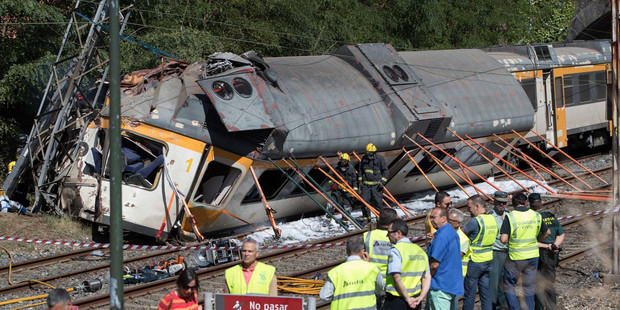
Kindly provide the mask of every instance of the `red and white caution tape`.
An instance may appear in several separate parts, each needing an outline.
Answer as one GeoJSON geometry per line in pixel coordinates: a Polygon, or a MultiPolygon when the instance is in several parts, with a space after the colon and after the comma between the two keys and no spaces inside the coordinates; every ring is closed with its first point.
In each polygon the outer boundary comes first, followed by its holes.
{"type": "MultiPolygon", "coordinates": [[[[59,241],[31,238],[18,238],[14,237],[0,236],[1,240],[41,244],[56,245],[61,245],[77,247],[98,248],[107,248],[111,245],[107,243],[95,243],[59,241]]],[[[242,247],[223,247],[201,246],[163,246],[141,245],[123,245],[123,249],[128,250],[173,250],[182,251],[205,250],[240,250],[242,247]]],[[[289,245],[271,246],[264,246],[259,249],[263,250],[299,249],[338,247],[339,246],[345,246],[345,242],[337,243],[289,245]]],[[[616,213],[620,211],[620,205],[615,208],[602,210],[581,214],[566,216],[558,218],[559,221],[574,219],[589,216],[596,216],[602,214],[616,213]]],[[[409,239],[414,242],[426,239],[425,235],[409,239]]]]}

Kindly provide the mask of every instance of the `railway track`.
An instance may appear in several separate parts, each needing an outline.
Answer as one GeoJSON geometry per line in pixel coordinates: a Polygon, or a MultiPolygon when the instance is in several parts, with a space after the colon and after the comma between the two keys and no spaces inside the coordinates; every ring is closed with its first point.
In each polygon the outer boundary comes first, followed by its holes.
{"type": "MultiPolygon", "coordinates": [[[[160,297],[175,287],[174,282],[176,278],[169,278],[140,285],[127,286],[125,292],[125,301],[126,307],[135,301],[139,304],[144,304],[154,299],[158,301],[160,297]],[[154,298],[144,298],[144,296],[158,296],[154,298]]],[[[69,253],[57,255],[32,261],[15,264],[12,270],[23,270],[70,260],[76,257],[87,255],[92,249],[83,249],[69,253]]],[[[302,257],[319,249],[286,249],[272,252],[261,256],[260,260],[268,262],[285,260],[290,257],[302,257]]],[[[109,294],[104,294],[84,299],[76,300],[75,304],[83,308],[92,308],[104,306],[109,303],[109,294]]],[[[342,260],[337,259],[332,262],[301,271],[287,274],[287,276],[302,277],[308,277],[313,275],[317,272],[324,272],[344,261],[344,255],[342,260]]],[[[197,271],[202,282],[206,279],[212,280],[222,277],[224,270],[237,263],[235,262],[197,271]]],[[[55,281],[76,276],[83,276],[85,272],[92,272],[98,270],[104,270],[109,268],[109,264],[102,264],[87,270],[81,270],[65,274],[53,276],[43,279],[37,279],[44,281],[55,281]]],[[[318,243],[334,243],[343,242],[351,236],[362,234],[365,230],[350,233],[318,241],[318,243]]],[[[154,253],[126,260],[125,264],[142,260],[148,260],[158,256],[166,255],[176,251],[154,253]]],[[[19,286],[0,288],[0,294],[14,293],[29,287],[29,282],[19,286]]],[[[407,219],[410,226],[423,222],[425,214],[407,219]]],[[[595,170],[596,174],[605,174],[611,171],[611,167],[595,170]]],[[[561,199],[546,200],[546,204],[557,204],[561,199]]],[[[9,266],[1,266],[0,272],[6,273],[9,266]]],[[[580,173],[579,177],[588,177],[589,173],[580,173]]],[[[556,180],[547,184],[555,184],[563,182],[556,180]]],[[[567,177],[566,180],[575,179],[575,177],[567,177]]],[[[457,208],[465,208],[463,204],[457,208]]],[[[316,307],[325,306],[320,303],[316,307]]],[[[417,243],[424,243],[420,239],[417,243]]],[[[566,223],[567,227],[573,224],[566,223]]]]}

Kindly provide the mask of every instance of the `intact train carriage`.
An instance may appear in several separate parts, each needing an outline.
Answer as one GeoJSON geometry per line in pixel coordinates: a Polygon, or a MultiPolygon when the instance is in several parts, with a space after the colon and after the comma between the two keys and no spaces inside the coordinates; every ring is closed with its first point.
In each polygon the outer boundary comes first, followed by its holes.
{"type": "MultiPolygon", "coordinates": [[[[363,152],[369,142],[375,144],[388,163],[390,176],[386,186],[393,195],[402,196],[431,187],[405,153],[411,155],[436,186],[448,186],[453,182],[432,159],[407,137],[413,138],[449,166],[456,168],[458,164],[436,148],[441,148],[482,175],[493,173],[493,166],[453,135],[448,128],[462,137],[467,135],[502,157],[507,152],[494,143],[496,134],[514,145],[523,144],[513,130],[545,146],[530,128],[560,146],[581,145],[595,146],[607,141],[606,101],[611,49],[607,40],[580,43],[434,51],[398,52],[388,44],[362,44],[342,46],[329,55],[296,57],[263,58],[253,52],[237,55],[226,53],[213,54],[206,61],[191,64],[171,63],[159,68],[135,72],[125,77],[122,87],[122,149],[124,164],[122,192],[123,229],[154,237],[165,219],[164,237],[173,231],[189,239],[193,233],[180,201],[173,198],[172,183],[183,193],[201,233],[207,236],[247,225],[230,214],[252,223],[268,221],[257,187],[249,169],[253,167],[264,194],[278,219],[321,210],[307,195],[269,161],[274,161],[311,193],[312,189],[279,159],[292,157],[320,184],[328,180],[317,168],[326,166],[316,158],[323,155],[331,165],[336,163],[338,152],[363,152]]],[[[68,173],[59,189],[59,207],[96,224],[109,225],[108,112],[105,106],[101,114],[89,124],[80,146],[81,153],[73,163],[67,161],[68,173]]]]}

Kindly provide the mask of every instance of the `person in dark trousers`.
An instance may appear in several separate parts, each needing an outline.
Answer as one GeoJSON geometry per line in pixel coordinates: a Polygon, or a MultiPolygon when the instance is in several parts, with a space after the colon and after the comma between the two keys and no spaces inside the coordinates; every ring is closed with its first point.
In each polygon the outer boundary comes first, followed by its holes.
{"type": "Polygon", "coordinates": [[[385,294],[384,289],[384,277],[379,268],[374,264],[368,262],[368,258],[362,238],[355,236],[347,240],[346,247],[347,260],[343,263],[332,269],[328,273],[328,278],[321,290],[319,295],[322,300],[331,300],[331,309],[337,310],[368,309],[376,309],[378,299],[385,294]]]}
{"type": "Polygon", "coordinates": [[[541,196],[537,193],[531,193],[528,198],[531,209],[538,212],[542,217],[542,221],[549,227],[550,235],[541,242],[538,243],[539,251],[539,260],[536,281],[535,308],[536,310],[550,309],[554,310],[557,308],[556,301],[556,293],[554,285],[557,265],[558,265],[558,255],[565,236],[562,226],[555,216],[551,213],[543,210],[543,205],[541,196]]]}
{"type": "Polygon", "coordinates": [[[413,243],[407,237],[408,231],[408,227],[405,221],[401,219],[394,219],[388,228],[387,235],[393,246],[388,255],[388,262],[386,282],[386,299],[382,309],[388,310],[409,310],[414,309],[418,310],[422,309],[422,301],[429,291],[431,283],[431,277],[429,264],[427,255],[417,244],[413,243]]]}
{"type": "MultiPolygon", "coordinates": [[[[346,152],[339,156],[339,162],[333,167],[336,172],[354,191],[358,191],[358,178],[357,173],[354,168],[350,163],[350,157],[346,152]]],[[[330,179],[331,197],[342,207],[348,212],[351,213],[353,204],[352,196],[343,185],[338,185],[330,179]]],[[[343,182],[339,177],[335,176],[333,172],[329,172],[336,181],[343,182]]],[[[329,212],[334,213],[335,209],[333,206],[329,206],[329,212]]]]}
{"type": "MultiPolygon", "coordinates": [[[[366,153],[361,159],[358,178],[361,189],[361,198],[370,204],[379,211],[383,208],[382,199],[383,188],[387,182],[389,175],[387,164],[383,156],[376,154],[377,148],[374,144],[369,143],[366,148],[366,153]]],[[[364,208],[363,213],[364,218],[361,220],[369,222],[371,219],[368,209],[364,208]]]]}
{"type": "Polygon", "coordinates": [[[514,210],[505,217],[500,230],[501,235],[500,240],[504,243],[508,243],[508,258],[505,263],[504,270],[504,290],[508,304],[511,309],[520,309],[520,304],[516,294],[516,287],[519,276],[523,275],[522,282],[523,290],[528,309],[534,309],[534,300],[536,281],[536,272],[538,265],[539,255],[538,244],[537,240],[544,240],[550,233],[540,214],[530,209],[526,206],[527,196],[523,193],[515,193],[512,198],[514,210]]]}
{"type": "MultiPolygon", "coordinates": [[[[500,241],[500,235],[499,233],[492,247],[493,251],[493,257],[489,280],[489,287],[491,300],[493,309],[508,309],[508,305],[505,296],[503,286],[504,265],[508,254],[507,251],[507,245],[500,241]]],[[[494,195],[493,209],[488,212],[488,214],[492,215],[500,228],[505,217],[509,212],[506,208],[508,203],[510,200],[508,193],[501,191],[496,191],[494,195]]]]}
{"type": "Polygon", "coordinates": [[[478,288],[482,310],[492,310],[492,305],[490,300],[489,287],[489,276],[491,268],[493,255],[492,246],[499,232],[499,227],[493,216],[485,213],[485,201],[483,197],[479,195],[474,195],[467,200],[467,204],[472,217],[465,226],[463,230],[471,241],[470,248],[471,254],[464,283],[465,292],[462,310],[470,310],[474,309],[476,291],[478,288]]]}

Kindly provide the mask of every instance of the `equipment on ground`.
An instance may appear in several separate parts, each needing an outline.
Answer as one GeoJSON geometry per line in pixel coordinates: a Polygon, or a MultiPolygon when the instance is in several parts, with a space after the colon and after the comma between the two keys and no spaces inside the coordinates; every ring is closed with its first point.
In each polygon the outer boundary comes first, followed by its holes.
{"type": "MultiPolygon", "coordinates": [[[[234,250],[230,249],[214,250],[200,249],[194,252],[194,258],[197,264],[201,267],[209,267],[239,260],[241,259],[241,253],[239,249],[234,250]]],[[[220,240],[212,241],[206,244],[208,246],[220,248],[237,248],[241,246],[240,242],[234,239],[228,240],[220,240]]]]}

